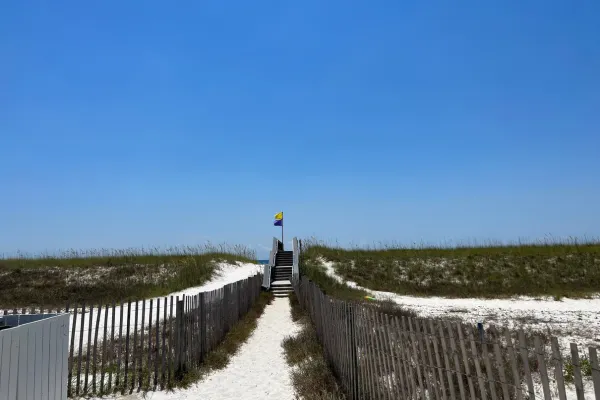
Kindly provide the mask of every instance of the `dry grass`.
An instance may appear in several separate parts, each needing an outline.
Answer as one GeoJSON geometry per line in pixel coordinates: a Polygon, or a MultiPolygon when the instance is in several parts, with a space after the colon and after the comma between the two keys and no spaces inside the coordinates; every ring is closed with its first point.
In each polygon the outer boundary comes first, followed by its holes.
{"type": "Polygon", "coordinates": [[[302,329],[296,336],[285,338],[283,345],[287,361],[292,367],[292,382],[298,399],[317,400],[340,400],[346,398],[329,367],[323,353],[323,349],[319,342],[314,328],[306,312],[302,310],[295,294],[290,294],[290,303],[292,310],[292,319],[301,324],[302,329]]]}
{"type": "Polygon", "coordinates": [[[7,257],[0,259],[0,277],[4,288],[0,292],[0,308],[7,308],[27,306],[63,306],[67,303],[83,302],[100,304],[106,302],[132,300],[160,296],[190,287],[200,285],[211,279],[215,271],[215,262],[255,261],[255,252],[242,246],[214,246],[209,244],[205,246],[158,249],[99,250],[82,252],[68,251],[52,255],[35,256],[20,254],[16,257],[7,257]]]}
{"type": "MultiPolygon", "coordinates": [[[[550,242],[545,243],[444,248],[432,247],[409,248],[395,247],[343,249],[329,246],[314,240],[306,240],[304,244],[305,273],[313,280],[322,284],[322,275],[315,266],[320,258],[333,262],[336,272],[345,279],[374,290],[424,296],[473,297],[498,297],[518,295],[549,295],[559,299],[563,296],[582,297],[597,293],[600,287],[600,243],[596,241],[580,243],[574,240],[562,243],[550,242]]],[[[344,297],[344,293],[327,283],[323,290],[334,289],[337,297],[344,297]]]]}

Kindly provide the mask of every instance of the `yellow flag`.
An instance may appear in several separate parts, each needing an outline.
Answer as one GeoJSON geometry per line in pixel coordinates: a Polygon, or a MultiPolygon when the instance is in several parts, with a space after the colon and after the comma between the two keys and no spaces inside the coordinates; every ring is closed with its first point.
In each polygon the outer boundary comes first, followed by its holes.
{"type": "Polygon", "coordinates": [[[275,220],[282,220],[283,218],[283,212],[278,212],[280,213],[275,214],[275,220]]]}

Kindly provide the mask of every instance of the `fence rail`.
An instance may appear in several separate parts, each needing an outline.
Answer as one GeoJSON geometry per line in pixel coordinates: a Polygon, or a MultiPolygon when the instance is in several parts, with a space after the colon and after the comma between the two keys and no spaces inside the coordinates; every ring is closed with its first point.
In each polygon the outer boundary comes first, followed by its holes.
{"type": "Polygon", "coordinates": [[[2,315],[21,314],[32,314],[48,312],[67,312],[71,314],[69,325],[68,392],[69,397],[126,393],[169,388],[186,372],[200,366],[206,354],[214,349],[223,339],[232,326],[246,314],[257,299],[261,292],[262,275],[258,274],[250,278],[226,285],[219,289],[190,296],[176,296],[99,306],[67,304],[64,309],[44,308],[25,308],[0,311],[2,315]]]}
{"type": "Polygon", "coordinates": [[[587,356],[575,344],[571,344],[569,357],[565,358],[555,337],[548,338],[529,334],[521,330],[500,332],[492,327],[481,335],[477,328],[461,323],[435,319],[424,319],[386,313],[375,305],[347,302],[329,297],[304,276],[295,283],[295,291],[301,305],[311,317],[328,361],[350,399],[421,399],[452,400],[490,399],[494,400],[531,399],[593,399],[600,400],[600,372],[596,348],[590,347],[587,356]],[[571,381],[573,385],[565,385],[565,381],[571,381]]]}

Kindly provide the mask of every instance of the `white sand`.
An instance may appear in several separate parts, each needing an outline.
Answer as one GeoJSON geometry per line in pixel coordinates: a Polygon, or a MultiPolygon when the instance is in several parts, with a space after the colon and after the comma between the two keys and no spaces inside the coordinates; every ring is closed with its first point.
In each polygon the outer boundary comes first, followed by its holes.
{"type": "Polygon", "coordinates": [[[215,371],[188,389],[171,392],[150,392],[145,395],[137,394],[117,398],[135,400],[141,399],[162,400],[204,399],[217,400],[253,400],[264,399],[293,400],[295,396],[291,381],[290,369],[284,357],[284,353],[281,343],[285,337],[297,334],[300,327],[291,320],[290,308],[288,298],[275,298],[272,304],[268,305],[258,322],[257,327],[248,340],[232,358],[226,368],[215,371]]]}
{"type": "MultiPolygon", "coordinates": [[[[521,296],[505,299],[457,298],[407,296],[389,292],[377,291],[362,287],[353,282],[345,281],[347,285],[365,290],[378,300],[388,299],[414,310],[422,317],[436,317],[441,316],[461,319],[466,322],[475,324],[479,322],[510,328],[521,327],[547,333],[548,328],[558,338],[562,349],[568,349],[569,343],[573,342],[585,347],[600,345],[600,295],[590,299],[574,299],[564,298],[558,301],[548,297],[544,298],[536,298],[521,296]]],[[[323,265],[328,275],[340,282],[344,282],[343,278],[336,273],[332,262],[322,260],[323,265]]]]}

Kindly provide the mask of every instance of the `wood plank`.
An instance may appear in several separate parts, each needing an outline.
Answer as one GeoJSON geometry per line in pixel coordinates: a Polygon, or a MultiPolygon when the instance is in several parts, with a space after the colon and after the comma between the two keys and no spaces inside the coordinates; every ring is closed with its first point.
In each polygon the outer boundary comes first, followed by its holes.
{"type": "Polygon", "coordinates": [[[384,317],[386,325],[387,340],[389,341],[389,346],[393,361],[393,368],[396,379],[396,392],[397,398],[407,398],[407,389],[402,369],[402,359],[397,348],[399,344],[399,332],[396,331],[393,325],[393,318],[386,314],[384,317]]]}
{"type": "MultiPolygon", "coordinates": [[[[355,340],[357,351],[358,386],[359,394],[359,398],[366,398],[368,393],[368,380],[366,372],[364,345],[362,338],[362,323],[358,304],[354,309],[354,312],[355,340]]],[[[312,317],[312,315],[304,303],[303,307],[312,317]]],[[[306,293],[302,293],[302,303],[306,300],[304,297],[306,293]]]]}
{"type": "Polygon", "coordinates": [[[168,385],[170,385],[172,381],[174,373],[174,345],[173,310],[173,306],[174,298],[171,294],[170,298],[169,313],[169,318],[168,322],[169,326],[169,347],[170,351],[169,351],[168,385]]]}
{"type": "Polygon", "coordinates": [[[129,387],[129,394],[132,394],[135,388],[136,381],[136,373],[138,368],[137,361],[139,359],[138,354],[138,340],[139,318],[139,314],[140,302],[136,300],[135,303],[135,313],[133,329],[133,349],[132,354],[131,383],[129,387]]]}
{"type": "MultiPolygon", "coordinates": [[[[508,354],[511,365],[513,376],[513,380],[515,385],[516,399],[519,400],[523,400],[523,394],[520,375],[519,374],[517,359],[513,341],[510,333],[508,329],[504,329],[504,334],[507,345],[508,354]]],[[[565,400],[564,398],[560,400],[565,400]]],[[[561,372],[562,375],[562,369],[561,372]]]]}
{"type": "Polygon", "coordinates": [[[98,335],[100,323],[102,306],[99,304],[97,312],[95,330],[94,334],[93,351],[92,385],[92,389],[93,393],[96,393],[97,385],[97,366],[98,364],[97,359],[97,355],[98,335]]]}
{"type": "Polygon", "coordinates": [[[453,326],[451,322],[447,321],[446,325],[448,333],[448,342],[449,342],[455,369],[456,377],[458,382],[461,399],[465,400],[467,398],[463,380],[463,374],[460,365],[456,341],[456,336],[453,331],[453,326]]]}
{"type": "Polygon", "coordinates": [[[422,335],[426,350],[427,354],[427,363],[431,372],[430,379],[433,393],[430,394],[431,399],[440,400],[442,396],[440,392],[444,389],[439,387],[439,383],[437,377],[437,366],[435,362],[433,357],[432,346],[432,341],[433,337],[428,331],[427,320],[423,319],[421,322],[421,327],[422,335]]]}
{"type": "Polygon", "coordinates": [[[166,354],[167,356],[166,339],[167,333],[166,329],[168,321],[167,319],[168,303],[168,297],[164,297],[163,309],[162,336],[162,354],[161,377],[161,390],[164,390],[166,383],[165,378],[166,380],[166,354]]]}
{"type": "Polygon", "coordinates": [[[433,319],[428,320],[429,333],[431,340],[433,344],[433,348],[435,360],[435,368],[437,372],[439,378],[439,382],[438,386],[441,397],[443,400],[447,400],[447,392],[446,385],[444,377],[444,366],[441,359],[440,352],[441,354],[438,344],[439,339],[436,333],[434,326],[433,319]]]}
{"type": "Polygon", "coordinates": [[[112,356],[110,362],[109,374],[108,381],[108,389],[110,392],[113,388],[113,381],[112,376],[113,366],[115,362],[116,353],[114,353],[116,348],[115,343],[115,325],[116,315],[115,317],[116,311],[116,302],[113,301],[112,307],[111,328],[111,339],[110,343],[111,347],[111,351],[110,352],[112,356]]]}
{"type": "Polygon", "coordinates": [[[148,347],[147,345],[148,351],[147,363],[148,375],[148,391],[152,385],[152,358],[151,358],[153,350],[152,343],[152,335],[153,337],[152,325],[153,307],[154,303],[152,298],[150,301],[148,313],[148,347]]]}
{"type": "Polygon", "coordinates": [[[581,369],[579,354],[577,346],[575,343],[571,343],[570,345],[573,368],[574,380],[576,391],[576,395],[578,400],[585,400],[581,369]]]}
{"type": "Polygon", "coordinates": [[[432,369],[432,365],[428,363],[426,356],[424,343],[427,339],[426,335],[423,332],[424,326],[422,327],[420,322],[418,318],[414,318],[415,330],[416,337],[417,341],[419,355],[417,359],[423,370],[424,378],[427,388],[427,393],[423,393],[425,397],[430,400],[436,399],[436,391],[432,383],[432,376],[435,380],[435,370],[432,369]]]}
{"type": "Polygon", "coordinates": [[[117,358],[116,360],[117,362],[116,374],[115,391],[119,390],[121,386],[121,364],[123,349],[124,342],[123,337],[123,316],[125,307],[124,302],[121,302],[119,308],[119,323],[118,330],[119,334],[118,341],[118,349],[116,354],[117,358]]]}
{"type": "MultiPolygon", "coordinates": [[[[370,335],[370,325],[368,320],[368,316],[366,313],[365,306],[362,306],[360,311],[361,315],[362,325],[363,327],[362,332],[363,352],[365,356],[365,366],[370,397],[371,398],[376,399],[376,392],[372,362],[372,352],[370,348],[370,344],[368,339],[370,335]]],[[[314,297],[311,301],[316,313],[318,309],[318,303],[314,302],[318,300],[314,297]]],[[[312,296],[316,296],[316,292],[314,287],[312,287],[312,296]]]]}
{"type": "Polygon", "coordinates": [[[160,360],[160,342],[159,338],[160,326],[160,299],[157,299],[156,304],[156,313],[155,336],[155,343],[156,351],[155,349],[154,376],[154,383],[153,388],[156,392],[158,381],[158,368],[160,360]]]}
{"type": "Polygon", "coordinates": [[[121,390],[121,394],[125,395],[128,387],[129,381],[129,372],[130,350],[130,340],[131,318],[131,300],[129,300],[127,304],[126,332],[125,337],[126,337],[125,341],[124,364],[124,371],[123,382],[121,390]]]}
{"type": "Polygon", "coordinates": [[[555,378],[557,385],[557,389],[559,397],[559,400],[566,400],[565,382],[563,372],[563,361],[559,346],[557,337],[551,337],[551,343],[553,356],[554,370],[555,378]]]}
{"type": "Polygon", "coordinates": [[[489,392],[492,400],[497,400],[496,383],[495,385],[494,374],[489,355],[489,347],[487,342],[483,341],[481,344],[482,350],[482,354],[486,370],[489,388],[489,392]]]}
{"type": "Polygon", "coordinates": [[[595,396],[596,400],[600,400],[600,367],[597,353],[597,349],[591,346],[589,349],[592,378],[594,387],[595,396]]]}
{"type": "Polygon", "coordinates": [[[545,359],[544,349],[543,348],[539,336],[535,335],[534,338],[534,342],[536,357],[538,365],[538,369],[541,377],[543,391],[545,400],[552,400],[552,397],[550,389],[545,359]]]}
{"type": "Polygon", "coordinates": [[[474,336],[472,329],[468,329],[467,336],[471,346],[471,351],[473,358],[477,376],[480,393],[480,398],[483,400],[487,400],[487,393],[484,376],[481,368],[480,359],[479,353],[477,349],[477,343],[474,336]]]}
{"type": "Polygon", "coordinates": [[[419,397],[419,391],[422,389],[417,385],[417,381],[415,377],[414,366],[413,367],[414,356],[411,350],[411,342],[410,333],[407,327],[406,320],[404,316],[400,319],[402,323],[402,332],[403,344],[401,348],[403,348],[406,362],[406,366],[410,379],[412,391],[411,398],[417,399],[419,397]]]}
{"type": "Polygon", "coordinates": [[[142,302],[141,326],[140,329],[140,343],[139,356],[138,365],[139,363],[138,372],[138,377],[137,392],[140,392],[143,386],[143,377],[144,365],[143,367],[144,359],[144,344],[145,326],[146,304],[145,298],[142,302]]]}
{"type": "Polygon", "coordinates": [[[504,400],[511,400],[508,387],[507,380],[504,368],[505,368],[505,360],[501,353],[500,348],[498,341],[500,336],[497,331],[495,327],[492,326],[490,329],[494,336],[498,338],[497,340],[495,340],[493,345],[494,349],[494,354],[500,382],[502,390],[504,400]]]}
{"type": "Polygon", "coordinates": [[[523,367],[525,378],[528,388],[528,395],[530,399],[535,399],[535,391],[529,365],[528,353],[527,344],[525,336],[523,329],[518,330],[518,334],[519,350],[523,367]]]}
{"type": "Polygon", "coordinates": [[[108,314],[109,306],[107,303],[105,306],[104,318],[103,337],[102,357],[101,360],[101,367],[100,390],[100,394],[103,395],[104,393],[105,367],[107,355],[107,343],[108,339],[107,335],[108,323],[108,314]]]}
{"type": "Polygon", "coordinates": [[[476,398],[475,386],[472,377],[470,364],[466,348],[465,341],[464,333],[463,324],[458,321],[454,326],[456,331],[458,335],[458,340],[463,362],[463,364],[469,388],[469,393],[471,400],[476,398]]]}
{"type": "Polygon", "coordinates": [[[85,394],[89,393],[89,389],[88,385],[89,381],[90,363],[90,357],[92,345],[93,318],[94,310],[94,306],[92,305],[89,310],[89,319],[87,329],[88,334],[88,338],[86,348],[86,362],[84,382],[84,392],[85,394]]]}
{"type": "Polygon", "coordinates": [[[443,325],[441,321],[438,321],[437,325],[438,327],[438,332],[441,345],[442,349],[442,359],[444,360],[444,364],[447,376],[448,384],[448,388],[451,400],[456,400],[454,384],[452,377],[452,371],[450,365],[448,350],[447,348],[445,334],[443,329],[443,325]]]}
{"type": "Polygon", "coordinates": [[[78,357],[78,361],[76,386],[76,390],[75,395],[80,395],[81,377],[82,356],[84,328],[85,322],[85,302],[82,303],[82,308],[80,324],[81,325],[80,330],[79,340],[78,357]]]}
{"type": "Polygon", "coordinates": [[[77,313],[78,309],[76,304],[75,306],[73,316],[72,315],[73,320],[71,332],[68,368],[68,383],[67,389],[68,397],[72,397],[73,395],[72,380],[74,364],[74,349],[76,332],[77,320],[77,313]]]}

